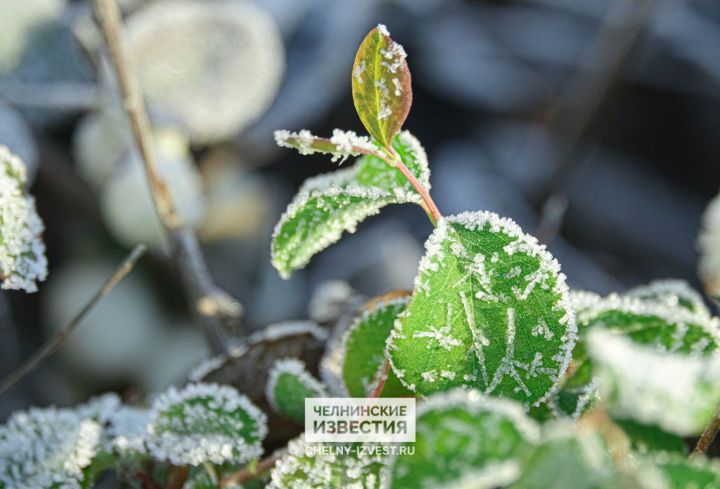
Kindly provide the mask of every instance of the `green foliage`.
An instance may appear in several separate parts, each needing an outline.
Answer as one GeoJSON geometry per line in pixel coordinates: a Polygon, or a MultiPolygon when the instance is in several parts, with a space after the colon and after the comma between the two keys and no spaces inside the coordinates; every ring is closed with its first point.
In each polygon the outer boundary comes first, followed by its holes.
{"type": "Polygon", "coordinates": [[[720,488],[720,464],[715,460],[710,460],[704,457],[693,457],[689,459],[683,456],[674,454],[662,454],[654,457],[653,461],[660,470],[668,484],[668,489],[716,489],[720,488]]]}
{"type": "Polygon", "coordinates": [[[262,453],[261,442],[267,432],[265,415],[232,387],[213,384],[190,384],[180,390],[171,388],[154,402],[149,427],[148,447],[154,458],[161,460],[168,460],[176,465],[198,465],[208,462],[216,464],[231,463],[243,463],[257,457],[262,453]]]}
{"type": "Polygon", "coordinates": [[[516,479],[519,470],[518,463],[523,453],[531,448],[539,440],[539,429],[533,421],[526,417],[521,406],[510,401],[483,397],[476,391],[467,392],[459,389],[451,392],[435,394],[424,401],[418,409],[417,417],[415,451],[414,455],[399,455],[394,458],[388,471],[390,486],[394,489],[410,489],[424,487],[471,487],[478,489],[499,487],[516,479]]]}
{"type": "MultiPolygon", "coordinates": [[[[354,232],[358,224],[368,217],[378,213],[381,208],[388,204],[421,203],[421,198],[398,169],[394,168],[375,156],[364,156],[351,168],[307,180],[276,226],[273,237],[272,252],[272,263],[284,278],[288,278],[293,271],[305,266],[315,254],[339,240],[343,232],[354,232]]],[[[422,147],[410,133],[404,131],[395,138],[393,146],[408,169],[429,188],[429,171],[426,155],[422,147]]]]}
{"type": "Polygon", "coordinates": [[[666,431],[685,436],[698,435],[712,418],[720,401],[720,358],[716,356],[707,357],[691,356],[674,353],[660,353],[650,346],[638,344],[625,337],[596,327],[588,336],[588,351],[598,371],[601,397],[614,416],[624,419],[632,419],[645,424],[654,424],[666,431]]]}
{"type": "Polygon", "coordinates": [[[575,341],[575,323],[564,278],[556,261],[531,236],[525,235],[514,222],[487,212],[465,213],[442,220],[426,244],[427,251],[420,265],[412,300],[398,322],[388,342],[388,351],[395,373],[408,388],[423,395],[459,386],[478,388],[485,393],[517,399],[528,405],[539,403],[550,394],[567,367],[575,341]]]}
{"type": "Polygon", "coordinates": [[[305,443],[301,438],[290,442],[286,453],[277,463],[271,474],[271,481],[266,489],[337,489],[353,487],[372,489],[380,487],[381,473],[386,456],[380,445],[347,444],[343,445],[334,444],[326,445],[319,443],[305,443]],[[334,453],[341,445],[348,453],[334,453]]]}
{"type": "Polygon", "coordinates": [[[383,375],[387,375],[386,382],[381,392],[381,397],[403,397],[413,395],[400,382],[391,370],[386,373],[385,344],[398,314],[404,310],[409,300],[409,295],[400,293],[391,293],[374,300],[364,307],[360,315],[355,319],[346,332],[342,340],[341,367],[344,386],[349,397],[366,397],[371,393],[383,375]]]}
{"type": "Polygon", "coordinates": [[[385,26],[379,24],[378,27],[370,31],[359,47],[354,62],[352,76],[352,93],[356,110],[368,133],[385,148],[389,147],[390,143],[401,128],[409,112],[412,102],[411,79],[410,72],[405,59],[406,54],[402,46],[392,40],[385,26]]]}
{"type": "Polygon", "coordinates": [[[269,375],[266,391],[266,396],[272,407],[279,413],[302,423],[305,415],[304,406],[305,398],[326,396],[325,389],[320,382],[307,372],[304,364],[296,359],[289,358],[276,361],[269,375]]]}
{"type": "Polygon", "coordinates": [[[632,420],[618,420],[614,421],[623,431],[630,441],[633,449],[641,453],[650,452],[673,452],[681,454],[685,454],[687,451],[684,441],[681,437],[662,430],[656,426],[642,424],[632,420]]]}

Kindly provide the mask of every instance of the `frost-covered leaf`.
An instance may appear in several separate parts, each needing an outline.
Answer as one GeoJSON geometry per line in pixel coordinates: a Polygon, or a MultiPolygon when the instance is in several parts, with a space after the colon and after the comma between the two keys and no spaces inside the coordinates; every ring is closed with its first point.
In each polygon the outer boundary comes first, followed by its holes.
{"type": "Polygon", "coordinates": [[[613,421],[621,428],[630,440],[633,449],[642,453],[651,452],[674,452],[684,454],[687,452],[687,448],[682,437],[662,430],[656,426],[642,424],[632,420],[621,420],[617,419],[613,421]]]}
{"type": "Polygon", "coordinates": [[[612,294],[605,298],[589,292],[573,292],[571,296],[577,315],[579,339],[574,351],[571,369],[558,392],[548,403],[559,415],[578,416],[591,405],[596,395],[597,382],[594,378],[594,368],[586,352],[585,337],[588,331],[595,327],[603,327],[624,335],[636,343],[651,345],[655,350],[691,354],[709,354],[717,350],[720,340],[717,318],[712,318],[691,289],[667,282],[660,282],[631,290],[627,296],[612,294]]]}
{"type": "Polygon", "coordinates": [[[717,195],[708,205],[702,219],[702,228],[698,240],[698,246],[700,253],[700,260],[698,266],[699,275],[703,282],[707,293],[717,299],[720,297],[720,195],[717,195]]]}
{"type": "Polygon", "coordinates": [[[581,432],[570,422],[553,421],[543,426],[542,441],[523,465],[522,474],[516,483],[508,487],[512,489],[665,489],[661,474],[650,465],[633,464],[628,460],[626,466],[620,466],[613,461],[603,439],[594,431],[581,432]]]}
{"type": "Polygon", "coordinates": [[[600,380],[600,394],[604,404],[608,405],[613,416],[624,419],[634,419],[645,424],[654,424],[666,431],[686,436],[699,434],[712,417],[720,400],[720,359],[716,356],[701,356],[659,352],[650,345],[640,345],[625,336],[599,328],[595,328],[588,332],[588,352],[593,361],[600,380]]]}
{"type": "MultiPolygon", "coordinates": [[[[351,168],[308,179],[281,218],[274,231],[272,249],[272,263],[284,278],[288,278],[293,271],[306,265],[314,255],[339,240],[343,232],[354,232],[358,224],[371,215],[377,214],[382,207],[389,204],[414,203],[421,204],[423,200],[401,172],[376,156],[364,156],[351,168]]],[[[406,131],[399,134],[392,144],[404,163],[425,187],[429,189],[429,170],[426,153],[415,137],[406,131]]]]}
{"type": "Polygon", "coordinates": [[[450,392],[434,394],[420,404],[417,412],[415,454],[396,455],[388,466],[388,480],[392,489],[406,489],[438,487],[471,487],[478,489],[499,487],[516,480],[519,469],[519,460],[525,451],[538,442],[539,430],[536,424],[524,414],[522,406],[508,400],[484,397],[477,392],[457,389],[450,392]]]}
{"type": "Polygon", "coordinates": [[[681,455],[673,454],[656,454],[652,460],[659,469],[667,481],[669,489],[720,489],[720,463],[716,460],[712,460],[702,457],[694,456],[690,458],[681,455]]]}
{"type": "Polygon", "coordinates": [[[105,449],[112,452],[127,458],[131,458],[143,455],[147,453],[147,448],[145,443],[148,438],[149,434],[148,428],[151,420],[151,414],[150,410],[143,408],[131,406],[122,406],[109,418],[109,422],[105,431],[104,442],[105,449]]]}
{"type": "Polygon", "coordinates": [[[695,290],[684,280],[672,279],[665,279],[661,280],[655,280],[645,285],[638,286],[626,292],[625,296],[634,297],[644,300],[659,303],[671,307],[682,307],[692,312],[702,314],[711,315],[701,295],[695,290]]]}
{"type": "Polygon", "coordinates": [[[147,445],[151,454],[158,460],[167,460],[177,465],[198,465],[208,462],[216,464],[231,463],[241,464],[257,457],[262,453],[261,442],[267,431],[266,416],[246,398],[231,387],[214,384],[190,384],[179,390],[172,387],[153,402],[151,420],[148,428],[149,434],[147,445]]]}
{"type": "Polygon", "coordinates": [[[377,489],[381,487],[381,470],[386,458],[381,445],[371,444],[338,444],[306,443],[301,438],[289,442],[287,451],[272,470],[270,483],[266,489],[343,489],[348,488],[377,489]],[[348,451],[342,453],[335,451],[341,448],[348,451]]]}
{"type": "Polygon", "coordinates": [[[90,466],[98,452],[101,434],[101,425],[92,419],[84,418],[74,410],[51,408],[42,409],[33,408],[27,411],[13,413],[5,425],[0,427],[0,486],[16,489],[33,489],[80,488],[85,481],[85,470],[90,466]]]}
{"type": "Polygon", "coordinates": [[[564,276],[552,256],[532,237],[526,234],[512,221],[488,212],[473,212],[442,219],[426,244],[427,252],[421,262],[412,300],[398,321],[388,341],[388,353],[396,374],[407,387],[421,394],[462,386],[477,388],[485,393],[517,399],[529,405],[541,402],[550,394],[569,363],[575,341],[575,321],[564,276]]]}
{"type": "Polygon", "coordinates": [[[44,244],[41,238],[44,226],[36,211],[34,198],[27,193],[25,186],[27,182],[25,166],[21,160],[9,151],[7,147],[0,145],[0,207],[2,211],[2,219],[0,219],[0,277],[3,289],[21,289],[27,292],[37,292],[37,281],[44,281],[47,276],[47,263],[44,244]]]}
{"type": "Polygon", "coordinates": [[[320,397],[325,397],[325,388],[318,380],[308,373],[303,363],[296,359],[288,358],[276,361],[270,372],[267,385],[266,396],[272,407],[279,413],[300,422],[304,422],[304,404],[305,398],[320,397]]]}
{"type": "Polygon", "coordinates": [[[405,59],[406,53],[401,45],[392,40],[386,27],[380,24],[367,35],[358,49],[353,66],[352,79],[352,93],[356,110],[368,133],[384,147],[389,147],[390,143],[401,128],[409,112],[412,102],[411,75],[405,59]]]}
{"type": "Polygon", "coordinates": [[[302,130],[296,133],[285,130],[279,130],[274,133],[275,141],[278,146],[297,149],[301,155],[320,153],[332,155],[332,161],[342,163],[350,156],[358,156],[362,154],[380,156],[380,149],[366,136],[358,136],[354,131],[345,131],[338,129],[334,129],[332,138],[324,138],[313,135],[307,130],[302,130]]]}
{"type": "MultiPolygon", "coordinates": [[[[398,314],[404,310],[409,301],[409,292],[393,292],[377,298],[364,306],[345,333],[342,340],[340,357],[343,383],[346,393],[351,397],[366,397],[372,392],[381,376],[385,374],[385,344],[398,314]]],[[[390,369],[382,393],[382,397],[400,397],[412,395],[400,382],[390,369]]]]}

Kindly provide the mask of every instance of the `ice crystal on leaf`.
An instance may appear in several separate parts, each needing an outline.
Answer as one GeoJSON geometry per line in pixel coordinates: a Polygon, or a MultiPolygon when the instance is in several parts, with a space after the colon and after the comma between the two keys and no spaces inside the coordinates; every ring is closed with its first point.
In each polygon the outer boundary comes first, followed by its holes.
{"type": "Polygon", "coordinates": [[[631,297],[635,297],[645,301],[654,302],[670,307],[675,307],[679,306],[692,312],[709,316],[710,313],[700,293],[695,290],[684,280],[672,279],[654,280],[646,285],[638,286],[626,292],[625,295],[631,297]]]}
{"type": "Polygon", "coordinates": [[[481,489],[503,486],[515,480],[519,473],[519,461],[527,450],[539,441],[539,427],[524,414],[522,405],[506,400],[482,396],[476,391],[457,389],[450,392],[434,394],[420,404],[417,411],[415,455],[398,455],[388,463],[386,478],[393,489],[409,489],[425,487],[470,487],[481,489]]]}
{"type": "MultiPolygon", "coordinates": [[[[338,488],[378,489],[382,488],[381,471],[386,457],[381,450],[377,450],[379,445],[341,445],[347,450],[340,453],[331,453],[323,443],[306,443],[301,438],[290,441],[286,454],[278,461],[271,474],[271,481],[266,489],[323,489],[338,488]]],[[[337,449],[341,444],[331,444],[337,449]]]]}
{"type": "Polygon", "coordinates": [[[392,40],[386,27],[381,24],[367,35],[358,49],[354,64],[352,80],[352,93],[356,110],[369,134],[384,147],[388,147],[407,117],[412,103],[411,76],[406,60],[406,54],[401,45],[392,40]]]}
{"type": "Polygon", "coordinates": [[[159,460],[167,460],[176,465],[198,465],[208,462],[216,464],[231,463],[239,464],[258,457],[262,453],[261,442],[267,432],[266,417],[244,396],[231,387],[214,384],[190,384],[179,390],[172,387],[154,402],[149,426],[148,447],[151,454],[159,460]]]}
{"type": "MultiPolygon", "coordinates": [[[[353,167],[307,180],[277,224],[274,232],[272,248],[272,262],[283,277],[288,278],[293,271],[306,265],[315,254],[339,240],[343,232],[354,232],[358,224],[371,215],[377,214],[382,207],[389,204],[413,203],[420,204],[423,200],[398,169],[390,166],[379,157],[365,155],[353,167]]],[[[425,186],[429,189],[429,171],[427,157],[422,147],[410,133],[404,131],[395,140],[393,146],[407,167],[425,186]]]]}
{"type": "Polygon", "coordinates": [[[122,406],[110,416],[108,426],[104,437],[105,441],[104,445],[106,450],[123,455],[145,454],[147,451],[145,443],[149,435],[148,428],[150,421],[150,410],[131,406],[122,406]]]}
{"type": "Polygon", "coordinates": [[[30,292],[37,292],[37,282],[45,280],[47,273],[47,263],[44,244],[41,239],[44,226],[36,211],[34,199],[25,191],[26,179],[26,168],[20,159],[9,151],[7,147],[0,145],[0,206],[2,213],[0,220],[0,277],[3,289],[20,289],[30,292]]]}
{"type": "Polygon", "coordinates": [[[6,424],[0,427],[0,487],[19,489],[81,489],[85,481],[85,469],[90,466],[98,450],[101,434],[101,425],[92,419],[84,418],[75,410],[51,408],[42,409],[33,408],[27,411],[17,412],[10,417],[6,424]]]}
{"type": "Polygon", "coordinates": [[[720,398],[720,360],[717,356],[703,357],[658,352],[650,346],[637,344],[628,338],[597,327],[588,333],[588,351],[597,369],[600,380],[600,393],[604,403],[608,405],[612,413],[621,418],[630,418],[646,424],[654,424],[667,431],[685,436],[698,435],[712,417],[720,398]]]}
{"type": "MultiPolygon", "coordinates": [[[[340,359],[344,392],[351,397],[364,397],[370,394],[384,374],[385,358],[384,354],[385,344],[397,317],[405,308],[409,301],[409,293],[394,292],[375,299],[364,307],[343,335],[340,348],[340,359]]],[[[382,397],[403,397],[411,394],[400,382],[392,371],[390,371],[382,391],[382,397]]]]}
{"type": "Polygon", "coordinates": [[[354,131],[345,131],[334,128],[332,137],[328,139],[313,135],[307,130],[302,130],[298,132],[290,132],[286,130],[279,130],[274,133],[275,141],[278,146],[297,149],[301,155],[308,155],[319,153],[332,155],[331,161],[342,163],[350,156],[358,156],[362,154],[380,155],[380,149],[373,144],[367,136],[358,136],[354,131]]]}
{"type": "Polygon", "coordinates": [[[487,394],[517,399],[528,405],[539,403],[551,394],[559,378],[567,368],[575,342],[576,328],[565,279],[556,260],[532,237],[526,234],[512,221],[488,212],[462,213],[442,220],[426,244],[426,253],[421,262],[411,302],[399,318],[387,344],[387,351],[395,373],[408,388],[414,387],[420,395],[457,386],[476,388],[487,394]],[[454,372],[454,376],[442,372],[454,372]]]}
{"type": "Polygon", "coordinates": [[[270,371],[266,388],[266,397],[271,406],[279,413],[300,422],[304,422],[304,404],[305,398],[325,396],[325,387],[307,371],[304,364],[299,360],[291,358],[277,360],[270,371]]]}

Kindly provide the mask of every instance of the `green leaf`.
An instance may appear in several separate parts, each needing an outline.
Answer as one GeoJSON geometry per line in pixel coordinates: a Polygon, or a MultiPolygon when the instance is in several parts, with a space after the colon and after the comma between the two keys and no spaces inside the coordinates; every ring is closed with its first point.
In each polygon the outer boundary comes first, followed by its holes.
{"type": "Polygon", "coordinates": [[[458,386],[477,388],[485,393],[519,400],[527,405],[539,403],[551,394],[559,378],[567,368],[575,341],[576,328],[564,275],[560,273],[558,263],[534,238],[526,234],[512,221],[488,212],[462,213],[442,220],[426,244],[427,252],[421,262],[412,300],[396,324],[386,346],[395,373],[408,388],[424,395],[458,386]]]}
{"type": "Polygon", "coordinates": [[[659,454],[652,459],[661,472],[665,477],[670,489],[720,489],[720,463],[716,460],[711,460],[704,457],[694,456],[690,458],[675,454],[659,454]]]}
{"type": "Polygon", "coordinates": [[[579,339],[573,354],[572,371],[559,391],[548,403],[557,414],[577,417],[588,408],[595,397],[597,383],[594,379],[594,369],[586,351],[585,339],[587,332],[596,327],[603,327],[624,335],[639,344],[651,345],[659,351],[708,355],[717,350],[720,343],[717,319],[710,317],[706,308],[692,296],[700,296],[691,289],[667,282],[659,282],[631,290],[628,296],[611,295],[605,298],[592,293],[574,291],[571,295],[573,304],[577,312],[579,339]]]}
{"type": "Polygon", "coordinates": [[[682,438],[674,434],[666,432],[655,426],[642,424],[632,420],[624,420],[616,419],[614,421],[625,433],[630,439],[633,449],[643,453],[652,451],[655,452],[674,452],[682,454],[687,454],[687,448],[682,438]]]}
{"type": "Polygon", "coordinates": [[[411,489],[425,487],[472,487],[478,489],[499,487],[514,481],[518,474],[518,461],[524,452],[539,441],[539,430],[536,424],[524,414],[522,406],[507,400],[483,397],[477,392],[458,389],[451,392],[435,394],[419,405],[417,414],[416,431],[415,453],[395,456],[388,470],[392,489],[411,489]]]}
{"type": "Polygon", "coordinates": [[[553,421],[543,426],[542,441],[523,464],[521,475],[517,482],[508,487],[512,489],[658,489],[663,487],[661,475],[650,464],[634,466],[622,466],[614,463],[603,439],[594,431],[579,431],[576,426],[567,421],[553,421]]]}
{"type": "Polygon", "coordinates": [[[304,422],[305,410],[304,404],[305,398],[320,397],[326,397],[325,389],[320,382],[307,372],[304,364],[299,360],[291,358],[277,360],[269,374],[266,392],[266,397],[272,407],[280,414],[291,418],[301,423],[304,422]]]}
{"type": "Polygon", "coordinates": [[[99,453],[102,428],[97,421],[81,416],[76,410],[50,408],[43,409],[32,408],[27,411],[15,412],[0,429],[0,482],[9,488],[26,489],[54,489],[58,487],[78,487],[86,482],[84,477],[91,476],[89,468],[99,453]]]}
{"type": "Polygon", "coordinates": [[[371,489],[380,488],[381,473],[386,457],[382,445],[372,444],[339,444],[305,443],[301,438],[289,442],[287,453],[278,461],[271,474],[271,481],[266,489],[341,489],[353,487],[371,489]]]}
{"type": "Polygon", "coordinates": [[[684,436],[698,435],[712,418],[720,399],[720,357],[715,355],[707,357],[659,352],[651,346],[638,344],[625,336],[599,328],[595,328],[588,333],[588,351],[597,371],[600,382],[600,395],[614,417],[624,419],[633,419],[641,423],[656,425],[665,431],[684,436]]]}
{"type": "Polygon", "coordinates": [[[384,147],[389,147],[395,136],[400,130],[409,112],[412,102],[411,75],[405,59],[407,55],[401,45],[393,41],[384,25],[378,25],[378,27],[370,31],[361,44],[355,57],[352,76],[352,94],[356,110],[363,124],[370,135],[384,147]]]}
{"type": "Polygon", "coordinates": [[[147,445],[151,454],[158,460],[167,460],[176,465],[191,465],[195,466],[208,462],[215,464],[232,463],[240,464],[262,455],[261,442],[267,432],[266,417],[244,396],[231,387],[214,384],[189,384],[180,390],[172,387],[153,402],[147,445]]]}
{"type": "MultiPolygon", "coordinates": [[[[413,203],[422,204],[422,198],[397,168],[389,166],[383,159],[372,156],[363,156],[353,167],[307,180],[276,226],[273,237],[272,252],[272,263],[284,278],[288,278],[293,271],[305,266],[314,255],[339,240],[344,232],[354,232],[358,224],[366,218],[379,212],[387,204],[413,203]]],[[[425,152],[417,140],[409,132],[401,132],[392,144],[407,167],[425,186],[429,189],[429,169],[425,152]]]]}
{"type": "MultiPolygon", "coordinates": [[[[351,397],[366,397],[373,391],[381,375],[385,374],[385,344],[398,314],[404,310],[409,301],[409,293],[391,293],[373,300],[363,308],[361,313],[353,322],[347,330],[342,340],[341,352],[342,376],[346,393],[351,397]]],[[[414,394],[405,389],[392,371],[387,371],[387,379],[381,397],[400,397],[411,396],[414,394]]]]}
{"type": "Polygon", "coordinates": [[[275,131],[274,135],[277,146],[297,149],[301,155],[308,155],[318,153],[333,155],[331,161],[343,163],[349,156],[357,156],[364,154],[382,157],[379,148],[365,136],[359,136],[352,131],[345,131],[338,129],[334,129],[332,138],[323,138],[313,135],[307,129],[295,133],[284,130],[275,131]]]}

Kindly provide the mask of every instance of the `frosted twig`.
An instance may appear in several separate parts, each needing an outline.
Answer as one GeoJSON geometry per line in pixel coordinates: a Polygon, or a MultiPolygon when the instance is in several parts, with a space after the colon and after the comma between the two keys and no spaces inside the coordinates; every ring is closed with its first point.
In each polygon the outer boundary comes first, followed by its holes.
{"type": "Polygon", "coordinates": [[[213,353],[224,353],[227,349],[222,320],[236,319],[241,313],[241,305],[216,285],[211,277],[195,235],[184,227],[165,182],[157,170],[151,141],[149,120],[145,111],[143,99],[129,66],[124,45],[120,12],[116,0],[93,0],[93,4],[116,76],[124,107],[136,143],[143,161],[157,213],[174,249],[173,256],[180,270],[187,294],[191,300],[193,308],[203,328],[208,343],[213,353]]]}
{"type": "Polygon", "coordinates": [[[379,379],[377,384],[372,391],[369,397],[372,398],[379,398],[381,395],[388,378],[389,373],[390,369],[390,363],[386,359],[382,366],[382,372],[379,379]]]}
{"type": "Polygon", "coordinates": [[[33,371],[55,352],[67,337],[76,329],[83,319],[103,297],[109,294],[116,285],[126,277],[146,250],[145,244],[136,246],[118,267],[112,275],[104,282],[100,288],[78,313],[61,329],[57,332],[29,358],[21,365],[4,379],[0,385],[0,396],[10,389],[26,376],[33,371]]]}
{"type": "Polygon", "coordinates": [[[692,453],[693,456],[703,455],[706,454],[720,430],[720,406],[719,406],[710,422],[701,435],[692,453]]]}
{"type": "Polygon", "coordinates": [[[280,454],[273,454],[261,460],[256,464],[244,468],[234,473],[227,476],[220,481],[219,487],[224,488],[230,486],[237,486],[246,482],[272,469],[280,458],[280,454]]]}

